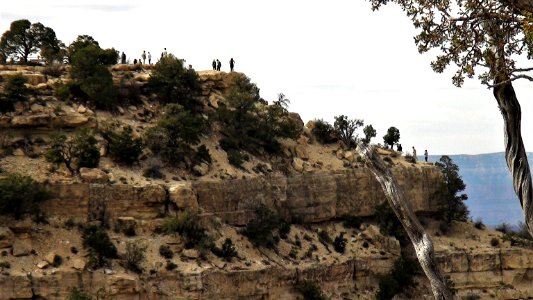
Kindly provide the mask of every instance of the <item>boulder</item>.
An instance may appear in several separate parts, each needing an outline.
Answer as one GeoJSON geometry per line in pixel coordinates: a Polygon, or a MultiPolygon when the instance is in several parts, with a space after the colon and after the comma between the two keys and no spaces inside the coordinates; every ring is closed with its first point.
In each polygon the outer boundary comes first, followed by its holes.
{"type": "Polygon", "coordinates": [[[21,239],[18,239],[14,241],[12,251],[12,255],[16,257],[25,256],[29,255],[32,249],[32,247],[30,241],[21,239]]]}
{"type": "Polygon", "coordinates": [[[294,157],[293,160],[292,165],[294,169],[298,172],[302,173],[304,170],[304,161],[301,159],[297,157],[294,157]]]}
{"type": "Polygon", "coordinates": [[[299,158],[306,161],[309,159],[309,153],[306,146],[307,145],[299,144],[295,146],[295,155],[299,158]]]}
{"type": "Polygon", "coordinates": [[[37,263],[37,268],[42,269],[46,269],[49,265],[49,263],[48,262],[43,260],[44,261],[39,261],[41,262],[37,263]]]}
{"type": "Polygon", "coordinates": [[[76,270],[84,270],[86,265],[85,261],[81,258],[75,258],[71,260],[72,262],[72,268],[76,270]]]}
{"type": "Polygon", "coordinates": [[[351,163],[355,161],[356,159],[356,154],[352,151],[346,151],[344,154],[344,158],[350,162],[351,163]]]}
{"type": "Polygon", "coordinates": [[[190,259],[195,259],[199,258],[200,255],[198,251],[194,249],[186,249],[182,251],[182,255],[190,259]]]}
{"type": "Polygon", "coordinates": [[[54,263],[54,259],[56,256],[56,252],[52,251],[48,253],[44,258],[44,260],[50,264],[53,264],[54,263]]]}
{"type": "Polygon", "coordinates": [[[42,105],[36,104],[32,104],[30,108],[33,113],[42,113],[45,109],[42,105]]]}
{"type": "Polygon", "coordinates": [[[103,171],[99,169],[95,168],[81,168],[79,172],[80,174],[81,179],[85,182],[92,183],[104,183],[108,182],[109,178],[107,174],[103,171]]]}
{"type": "Polygon", "coordinates": [[[77,110],[78,113],[82,114],[86,112],[87,110],[87,108],[85,106],[81,105],[80,105],[77,110]]]}
{"type": "Polygon", "coordinates": [[[14,233],[7,227],[0,227],[0,249],[8,248],[12,246],[14,241],[15,237],[14,233]]]}
{"type": "Polygon", "coordinates": [[[172,186],[168,189],[170,202],[175,204],[177,209],[181,210],[188,209],[195,213],[198,209],[198,205],[196,192],[194,190],[190,182],[182,182],[184,183],[179,183],[172,186]]]}

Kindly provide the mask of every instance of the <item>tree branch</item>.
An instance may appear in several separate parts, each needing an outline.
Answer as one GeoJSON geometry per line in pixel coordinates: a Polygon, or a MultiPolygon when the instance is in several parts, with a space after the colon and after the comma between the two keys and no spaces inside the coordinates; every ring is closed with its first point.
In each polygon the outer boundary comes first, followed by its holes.
{"type": "Polygon", "coordinates": [[[364,157],[367,165],[380,184],[391,207],[402,224],[412,243],[421,266],[430,282],[435,299],[442,300],[453,299],[452,295],[445,283],[444,278],[441,274],[434,260],[432,241],[418,220],[409,203],[406,199],[395,178],[390,170],[376,152],[373,146],[367,146],[359,142],[357,149],[360,154],[364,157]]]}

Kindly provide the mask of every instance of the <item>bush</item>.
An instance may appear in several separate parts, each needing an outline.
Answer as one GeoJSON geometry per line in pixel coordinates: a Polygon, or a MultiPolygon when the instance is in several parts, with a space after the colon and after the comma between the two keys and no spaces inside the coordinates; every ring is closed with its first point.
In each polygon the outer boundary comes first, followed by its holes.
{"type": "Polygon", "coordinates": [[[168,55],[160,60],[153,68],[148,84],[149,90],[156,95],[158,101],[162,103],[178,103],[190,111],[195,111],[200,105],[197,99],[201,92],[201,85],[196,71],[189,69],[183,67],[183,60],[179,59],[172,55],[168,55]]]}
{"type": "Polygon", "coordinates": [[[43,185],[34,181],[31,177],[14,174],[7,175],[7,177],[0,179],[0,214],[5,215],[11,215],[16,219],[20,219],[24,214],[29,214],[34,216],[40,214],[39,203],[47,200],[51,198],[52,194],[46,190],[43,185]]]}
{"type": "Polygon", "coordinates": [[[347,239],[345,238],[344,237],[344,233],[342,232],[337,236],[333,242],[334,250],[339,253],[341,253],[341,254],[345,252],[345,248],[347,243],[347,239]]]}
{"type": "Polygon", "coordinates": [[[333,244],[331,243],[333,242],[331,238],[327,232],[328,231],[322,230],[318,232],[318,236],[319,240],[324,246],[328,247],[329,244],[333,244]]]}
{"type": "Polygon", "coordinates": [[[50,149],[45,154],[47,161],[58,164],[64,163],[68,170],[73,174],[77,173],[81,167],[93,168],[98,166],[100,158],[100,152],[97,146],[97,141],[92,131],[88,129],[82,129],[77,131],[73,137],[69,139],[64,135],[53,135],[52,137],[50,149]]]}
{"type": "Polygon", "coordinates": [[[297,288],[298,292],[302,295],[304,300],[325,300],[326,298],[321,289],[319,285],[313,282],[309,281],[305,281],[301,283],[297,286],[297,288]]]}
{"type": "Polygon", "coordinates": [[[348,149],[355,147],[357,140],[358,135],[354,133],[358,128],[364,125],[363,120],[359,119],[349,119],[346,115],[335,116],[334,128],[337,135],[343,143],[348,149]]]}
{"type": "Polygon", "coordinates": [[[375,207],[375,217],[380,229],[381,234],[387,235],[389,236],[393,236],[400,240],[406,237],[406,234],[401,223],[387,201],[385,201],[381,204],[375,207]]]}
{"type": "Polygon", "coordinates": [[[492,238],[490,242],[491,246],[495,247],[499,245],[500,241],[498,238],[492,238]]]}
{"type": "Polygon", "coordinates": [[[55,254],[53,259],[52,266],[55,268],[59,267],[62,263],[63,262],[63,258],[59,255],[55,254]]]}
{"type": "Polygon", "coordinates": [[[89,251],[90,259],[89,263],[92,267],[97,268],[102,267],[108,264],[109,259],[117,258],[117,249],[111,241],[105,229],[92,225],[84,229],[82,234],[83,246],[85,248],[89,251]]]}
{"type": "Polygon", "coordinates": [[[174,254],[173,252],[168,245],[161,245],[159,248],[159,252],[161,256],[167,259],[172,259],[174,254]]]}
{"type": "Polygon", "coordinates": [[[474,224],[475,228],[480,229],[478,230],[483,230],[487,227],[485,225],[480,218],[476,220],[474,224]]]}
{"type": "Polygon", "coordinates": [[[311,131],[311,132],[313,134],[319,143],[323,144],[328,144],[333,143],[337,140],[336,136],[335,131],[332,125],[322,119],[315,119],[313,122],[314,125],[311,131]]]}
{"type": "Polygon", "coordinates": [[[264,246],[270,248],[272,248],[278,244],[279,238],[274,232],[276,230],[280,228],[281,220],[277,214],[264,205],[260,205],[255,211],[255,218],[252,218],[247,224],[243,232],[250,240],[255,246],[264,246]]]}
{"type": "Polygon", "coordinates": [[[69,293],[68,300],[92,300],[92,297],[88,294],[75,288],[71,288],[69,293]]]}
{"type": "Polygon", "coordinates": [[[461,222],[467,222],[469,212],[464,202],[469,198],[466,194],[460,194],[460,192],[464,191],[466,187],[459,173],[459,167],[455,164],[453,162],[451,158],[447,156],[442,156],[439,161],[434,164],[441,170],[443,177],[443,182],[440,191],[446,200],[444,208],[442,212],[445,221],[449,223],[453,220],[461,222]]]}
{"type": "Polygon", "coordinates": [[[410,163],[414,163],[412,164],[416,163],[416,158],[412,155],[410,153],[406,153],[405,156],[405,161],[409,162],[410,163]]]}
{"type": "Polygon", "coordinates": [[[502,234],[507,234],[512,232],[511,226],[509,224],[504,222],[496,226],[495,230],[504,233],[502,234]]]}
{"type": "Polygon", "coordinates": [[[143,176],[148,178],[159,179],[164,179],[165,175],[161,172],[161,168],[163,167],[162,163],[157,159],[156,158],[152,158],[148,160],[147,160],[145,164],[145,166],[143,170],[143,176]]]}
{"type": "Polygon", "coordinates": [[[54,84],[54,95],[60,100],[65,102],[68,101],[72,100],[74,96],[71,89],[73,88],[73,83],[66,83],[66,84],[61,81],[59,81],[54,84]]]}
{"type": "Polygon", "coordinates": [[[228,151],[227,152],[227,157],[230,164],[238,168],[242,168],[242,164],[245,162],[244,157],[241,153],[241,152],[237,150],[232,149],[228,151]]]}
{"type": "Polygon", "coordinates": [[[127,241],[126,246],[126,251],[124,255],[124,259],[126,263],[127,268],[137,273],[141,273],[143,268],[139,265],[146,259],[145,255],[147,247],[136,242],[127,241]]]}
{"type": "Polygon", "coordinates": [[[232,240],[230,238],[226,238],[221,248],[215,247],[212,248],[212,252],[219,257],[220,257],[229,262],[233,259],[232,258],[237,256],[237,252],[234,245],[232,240]]]}
{"type": "Polygon", "coordinates": [[[125,126],[120,133],[106,128],[101,130],[101,133],[104,139],[107,141],[109,149],[109,153],[112,159],[118,162],[124,163],[130,165],[137,161],[142,152],[143,147],[143,143],[141,139],[137,139],[133,137],[133,129],[129,126],[125,126]]]}
{"type": "Polygon", "coordinates": [[[379,289],[375,299],[381,300],[382,299],[392,299],[397,294],[415,285],[414,277],[420,273],[420,268],[418,261],[403,257],[401,257],[395,262],[391,271],[387,274],[381,277],[379,283],[379,289]]]}
{"type": "Polygon", "coordinates": [[[340,218],[343,220],[343,226],[346,228],[350,228],[359,229],[360,225],[361,225],[362,221],[360,217],[348,215],[345,215],[340,218]]]}
{"type": "Polygon", "coordinates": [[[47,65],[41,72],[43,75],[48,76],[55,77],[59,77],[64,74],[65,71],[63,66],[59,64],[50,64],[52,65],[47,65]]]}
{"type": "Polygon", "coordinates": [[[189,249],[197,246],[210,248],[210,238],[207,234],[205,230],[198,221],[198,217],[193,213],[187,210],[179,212],[176,217],[167,219],[163,226],[163,231],[167,234],[179,233],[185,242],[185,248],[189,249]]]}
{"type": "Polygon", "coordinates": [[[281,239],[286,239],[288,235],[290,232],[291,228],[291,224],[284,221],[281,221],[279,228],[279,235],[281,239]]]}
{"type": "Polygon", "coordinates": [[[5,269],[9,269],[11,266],[9,262],[7,261],[1,261],[0,264],[0,268],[5,269]]]}
{"type": "Polygon", "coordinates": [[[5,96],[9,99],[14,103],[19,102],[26,101],[28,100],[29,90],[26,86],[27,80],[21,73],[18,73],[9,77],[5,86],[4,85],[4,90],[5,96]]]}
{"type": "Polygon", "coordinates": [[[165,268],[167,271],[171,271],[177,268],[177,265],[174,263],[170,261],[168,261],[165,268]]]}

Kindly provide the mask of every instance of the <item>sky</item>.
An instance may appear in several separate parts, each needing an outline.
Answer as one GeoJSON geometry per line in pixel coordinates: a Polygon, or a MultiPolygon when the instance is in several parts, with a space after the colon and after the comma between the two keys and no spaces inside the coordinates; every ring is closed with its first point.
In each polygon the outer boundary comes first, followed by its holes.
{"type": "MultiPolygon", "coordinates": [[[[429,64],[435,54],[419,54],[413,40],[416,31],[398,6],[389,5],[374,13],[366,0],[305,1],[295,0],[246,1],[242,0],[147,1],[129,0],[76,0],[18,0],[3,2],[0,8],[0,31],[8,30],[10,22],[22,18],[41,23],[54,29],[59,39],[68,45],[79,35],[86,34],[96,39],[103,48],[114,48],[125,53],[129,59],[140,58],[143,50],[150,51],[155,60],[165,48],[198,70],[210,70],[212,59],[221,59],[223,71],[229,71],[229,59],[234,58],[236,71],[245,73],[261,90],[261,97],[270,101],[277,99],[277,93],[283,93],[291,102],[289,109],[299,113],[305,123],[318,117],[332,123],[336,115],[344,114],[351,118],[363,119],[366,125],[371,124],[377,131],[377,137],[371,141],[382,143],[388,127],[395,126],[400,130],[403,149],[409,151],[413,145],[420,154],[426,148],[430,154],[477,154],[503,151],[503,122],[492,92],[476,80],[467,80],[462,88],[453,87],[451,79],[453,73],[435,74],[429,64]]],[[[533,106],[531,102],[533,82],[514,82],[516,92],[522,106],[523,118],[522,130],[526,149],[533,152],[533,106]]]]}

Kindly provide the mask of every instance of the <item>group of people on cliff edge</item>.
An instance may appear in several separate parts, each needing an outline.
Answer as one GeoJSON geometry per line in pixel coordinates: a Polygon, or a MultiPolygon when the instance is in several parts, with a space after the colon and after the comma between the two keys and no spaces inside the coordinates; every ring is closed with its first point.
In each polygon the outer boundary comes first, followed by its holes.
{"type": "MultiPolygon", "coordinates": [[[[221,69],[221,61],[220,63],[219,59],[213,59],[212,64],[212,66],[213,70],[220,71],[221,69]]],[[[230,68],[230,72],[232,72],[234,71],[235,61],[232,57],[229,62],[230,68]]]]}

